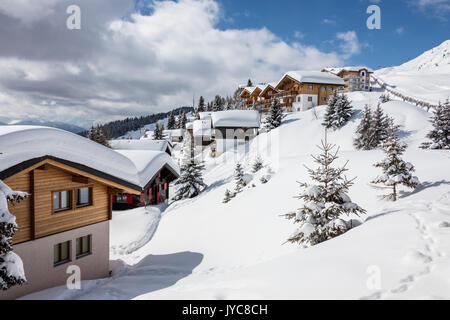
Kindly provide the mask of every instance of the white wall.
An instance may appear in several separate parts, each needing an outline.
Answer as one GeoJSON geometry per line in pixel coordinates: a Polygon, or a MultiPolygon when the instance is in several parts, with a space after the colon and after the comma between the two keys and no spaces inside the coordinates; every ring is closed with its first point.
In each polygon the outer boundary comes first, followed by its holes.
{"type": "Polygon", "coordinates": [[[318,96],[314,94],[301,94],[296,97],[296,102],[293,103],[293,111],[305,111],[310,109],[318,105],[318,96]],[[312,100],[312,102],[308,101],[309,96],[310,98],[311,96],[312,100]],[[300,97],[300,102],[298,101],[299,99],[300,97]]]}

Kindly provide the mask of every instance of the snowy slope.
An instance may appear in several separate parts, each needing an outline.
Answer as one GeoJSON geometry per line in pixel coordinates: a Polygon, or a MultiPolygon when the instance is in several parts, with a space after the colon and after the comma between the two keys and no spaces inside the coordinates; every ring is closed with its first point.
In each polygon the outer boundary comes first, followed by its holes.
{"type": "Polygon", "coordinates": [[[400,66],[381,69],[376,71],[374,75],[397,91],[414,98],[418,98],[431,103],[436,104],[440,101],[450,98],[450,40],[447,40],[439,46],[428,51],[416,58],[400,66]]]}
{"type": "MultiPolygon", "coordinates": [[[[174,203],[163,214],[155,233],[153,224],[143,218],[143,224],[150,225],[151,241],[132,252],[120,254],[117,250],[113,256],[121,261],[112,278],[85,282],[81,291],[71,292],[62,287],[44,291],[25,297],[29,299],[203,299],[277,299],[322,298],[326,299],[403,298],[450,298],[450,154],[446,151],[426,151],[418,148],[430,127],[428,120],[429,114],[419,108],[403,102],[394,101],[381,105],[402,126],[402,138],[410,144],[404,158],[414,164],[423,185],[414,192],[402,190],[400,200],[396,203],[382,201],[376,196],[381,193],[368,184],[380,171],[371,165],[384,157],[381,151],[356,151],[352,144],[352,137],[361,115],[357,113],[350,123],[340,130],[329,134],[329,140],[341,146],[339,165],[349,159],[349,177],[358,177],[349,194],[353,200],[367,210],[367,216],[362,217],[363,224],[340,237],[309,249],[301,249],[295,245],[284,243],[296,226],[279,216],[300,207],[301,202],[293,197],[300,191],[296,181],[309,180],[306,170],[302,165],[314,166],[310,154],[317,154],[316,146],[324,133],[321,124],[325,108],[319,107],[316,116],[313,110],[307,112],[290,114],[279,129],[262,134],[251,142],[248,153],[230,151],[216,159],[206,158],[205,182],[210,186],[198,198],[174,203]],[[245,171],[249,175],[252,162],[259,153],[267,164],[262,173],[271,177],[267,184],[259,183],[259,173],[253,177],[254,187],[250,186],[228,204],[222,204],[225,189],[234,189],[233,172],[236,160],[243,163],[245,171]],[[379,275],[381,288],[367,286],[373,272],[379,275]]],[[[375,105],[380,94],[356,92],[349,95],[356,109],[360,112],[367,103],[375,105]]],[[[111,236],[123,244],[124,233],[133,233],[125,223],[122,229],[117,223],[111,236]]],[[[136,212],[130,212],[130,219],[139,218],[136,212]]],[[[130,242],[136,239],[130,235],[130,242]]]]}

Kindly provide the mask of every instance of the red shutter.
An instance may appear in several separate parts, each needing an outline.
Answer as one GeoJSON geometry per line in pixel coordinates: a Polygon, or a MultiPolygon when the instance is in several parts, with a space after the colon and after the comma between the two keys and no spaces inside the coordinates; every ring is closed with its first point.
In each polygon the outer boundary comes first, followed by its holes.
{"type": "Polygon", "coordinates": [[[160,194],[160,185],[158,185],[156,186],[157,190],[157,193],[156,204],[159,204],[160,200],[159,202],[160,194]]]}
{"type": "Polygon", "coordinates": [[[140,203],[143,203],[144,201],[144,193],[141,193],[140,196],[140,203]]]}
{"type": "Polygon", "coordinates": [[[131,194],[127,194],[127,204],[133,204],[132,194],[131,196],[131,194]]]}
{"type": "Polygon", "coordinates": [[[112,199],[112,203],[115,203],[116,201],[116,196],[115,195],[111,195],[112,199]]]}

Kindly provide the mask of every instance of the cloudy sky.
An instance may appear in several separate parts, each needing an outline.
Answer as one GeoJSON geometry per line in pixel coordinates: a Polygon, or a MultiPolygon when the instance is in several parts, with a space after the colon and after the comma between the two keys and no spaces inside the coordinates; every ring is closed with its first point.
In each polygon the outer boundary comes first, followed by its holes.
{"type": "Polygon", "coordinates": [[[192,97],[231,94],[238,84],[245,83],[250,76],[255,82],[276,81],[286,71],[296,69],[319,69],[323,67],[362,64],[375,68],[381,65],[398,65],[443,42],[449,35],[450,0],[350,0],[282,1],[192,0],[164,1],[139,0],[0,0],[0,121],[29,118],[67,122],[87,127],[93,123],[165,111],[179,106],[192,104],[192,97]],[[366,26],[367,8],[373,2],[382,8],[382,30],[368,30],[366,26]],[[70,30],[66,27],[67,7],[74,4],[81,8],[81,30],[70,30]]]}

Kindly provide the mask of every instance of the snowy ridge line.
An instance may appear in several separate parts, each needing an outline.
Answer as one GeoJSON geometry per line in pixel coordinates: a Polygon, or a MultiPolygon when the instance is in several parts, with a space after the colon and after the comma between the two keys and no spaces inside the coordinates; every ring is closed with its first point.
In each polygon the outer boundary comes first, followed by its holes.
{"type": "Polygon", "coordinates": [[[393,87],[382,80],[376,77],[375,75],[371,74],[371,78],[380,85],[381,89],[382,88],[393,95],[403,100],[404,101],[414,104],[417,106],[425,108],[426,108],[428,112],[431,108],[434,108],[438,106],[436,105],[431,103],[414,97],[408,96],[408,95],[397,90],[395,90],[390,87],[393,87]]]}

